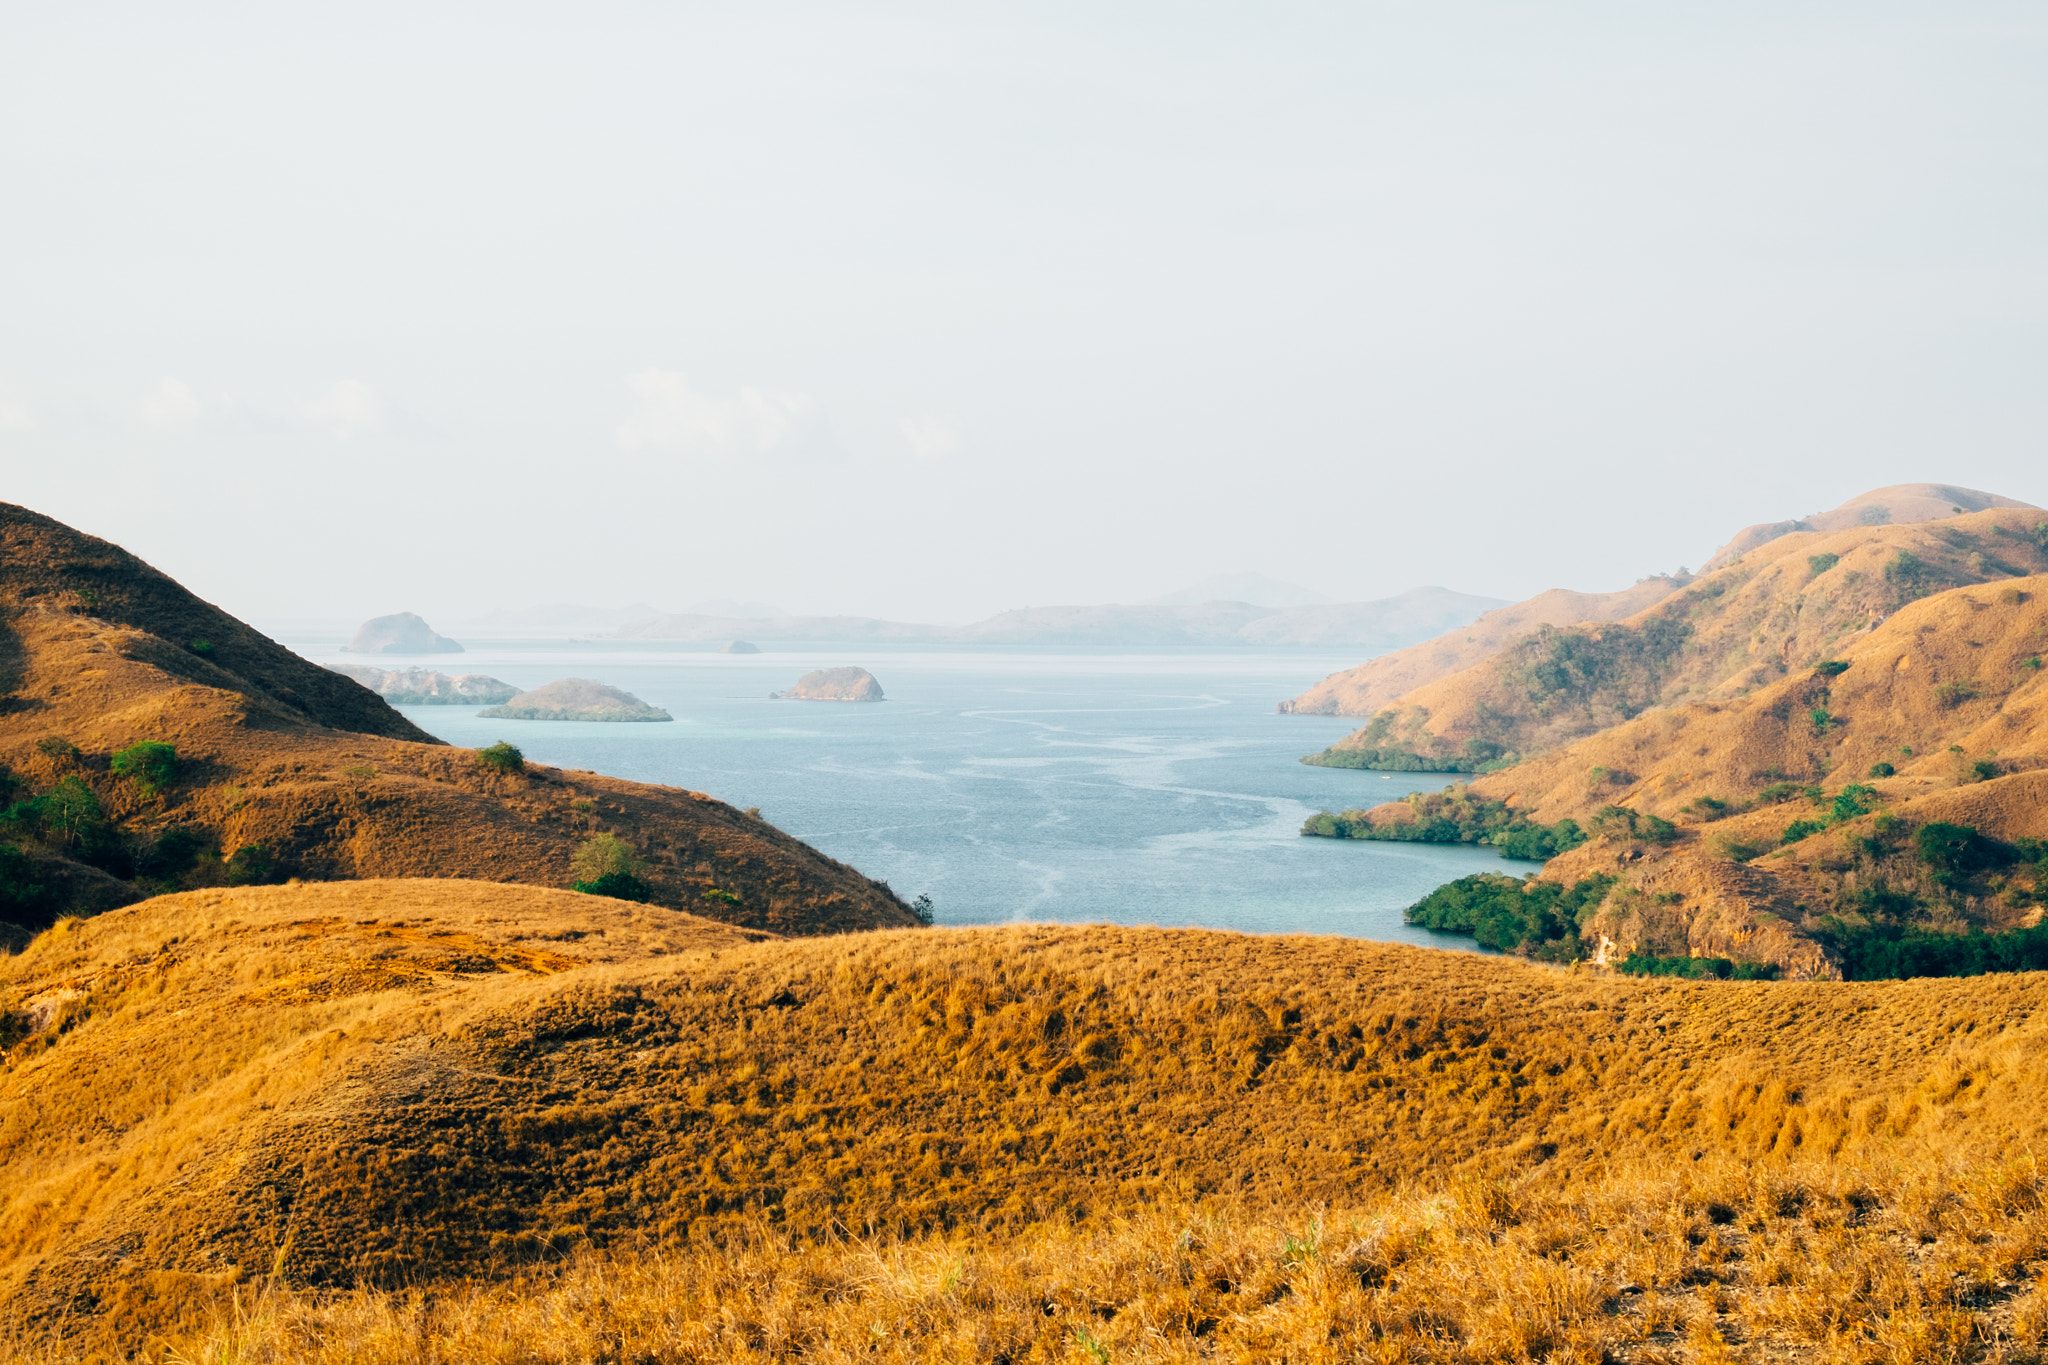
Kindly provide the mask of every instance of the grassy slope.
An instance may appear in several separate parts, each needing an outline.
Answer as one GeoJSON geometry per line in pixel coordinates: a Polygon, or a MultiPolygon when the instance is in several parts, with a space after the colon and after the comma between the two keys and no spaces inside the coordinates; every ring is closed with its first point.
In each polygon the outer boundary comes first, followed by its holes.
{"type": "Polygon", "coordinates": [[[1912,600],[1952,587],[1994,582],[2048,570],[2048,556],[2034,530],[2042,515],[2032,510],[1994,510],[1915,525],[1867,527],[1827,534],[1798,533],[1780,537],[1618,624],[1603,627],[1547,628],[1520,638],[1474,666],[1414,689],[1388,703],[1381,718],[1337,747],[1367,747],[1395,743],[1418,752],[1460,753],[1468,740],[1484,740],[1525,755],[1544,753],[1663,705],[1739,698],[1851,647],[1856,637],[1912,600]],[[1919,566],[1903,578],[1892,568],[1901,550],[1917,557],[1919,566]],[[1837,555],[1835,564],[1815,573],[1811,557],[1837,555]]]}
{"type": "Polygon", "coordinates": [[[1846,1163],[1937,1135],[1950,1155],[2042,1142],[2040,976],[1859,986],[1617,982],[1480,957],[1350,941],[1119,929],[980,930],[754,942],[732,927],[544,890],[441,882],[363,883],[184,893],[59,928],[0,966],[0,994],[17,1035],[0,1082],[0,1282],[13,1312],[49,1326],[64,1312],[131,1334],[175,1319],[228,1277],[280,1261],[288,1280],[311,1285],[509,1273],[577,1247],[872,1229],[888,1236],[946,1230],[1030,1255],[1032,1229],[1099,1224],[1162,1204],[1221,1199],[1236,1208],[1367,1207],[1431,1179],[1508,1180],[1525,1200],[1585,1200],[1613,1160],[1791,1157],[1846,1163]]]}
{"type": "Polygon", "coordinates": [[[1427,641],[1385,654],[1357,667],[1332,675],[1278,709],[1291,713],[1371,716],[1418,686],[1472,667],[1539,626],[1614,621],[1634,615],[1678,589],[1678,580],[1653,577],[1617,593],[1592,594],[1555,588],[1525,601],[1486,612],[1476,621],[1427,641]]]}
{"type": "MultiPolygon", "coordinates": [[[[886,888],[772,828],[700,793],[555,769],[500,775],[418,730],[364,687],[298,658],[117,549],[20,510],[0,507],[0,655],[7,663],[0,706],[0,770],[21,779],[30,795],[74,774],[91,785],[133,850],[174,825],[203,831],[225,856],[243,845],[262,844],[284,872],[315,878],[439,876],[566,886],[571,849],[592,832],[614,831],[648,857],[657,902],[781,932],[822,932],[912,924],[912,916],[886,888]],[[109,773],[109,755],[140,739],[172,742],[180,754],[180,780],[161,798],[147,797],[109,773]],[[54,735],[79,747],[78,760],[42,753],[37,745],[54,735]],[[215,646],[211,661],[185,648],[199,637],[215,646]],[[712,886],[739,897],[738,904],[703,899],[712,886]]],[[[139,898],[139,889],[57,846],[38,849],[38,878],[58,893],[22,926],[0,925],[0,943],[66,912],[87,914],[139,898]]]]}
{"type": "MultiPolygon", "coordinates": [[[[1835,906],[1841,894],[1880,871],[1899,886],[1904,867],[1873,868],[1853,851],[1881,813],[1910,823],[1957,822],[2006,840],[2048,837],[2048,669],[2030,666],[2048,647],[2048,574],[1944,592],[1906,606],[1875,629],[1836,643],[1831,652],[1848,668],[1835,676],[1797,672],[1742,698],[1661,708],[1471,784],[1473,794],[1506,801],[1545,824],[1569,817],[1588,825],[1603,807],[1617,805],[1679,822],[1679,838],[1669,847],[1601,839],[1549,862],[1543,876],[1567,882],[1599,872],[1621,877],[1622,889],[1610,912],[1584,929],[1591,942],[1607,934],[1622,954],[1635,950],[1773,961],[1800,975],[1829,975],[1833,969],[1801,927],[1835,906]],[[1777,848],[1788,825],[1818,813],[1806,798],[1754,805],[1759,790],[1787,781],[1836,792],[1851,781],[1867,784],[1880,795],[1877,812],[1807,837],[1745,866],[1729,862],[1722,851],[1735,844],[1777,848]],[[1708,824],[1694,804],[1705,796],[1728,802],[1738,813],[1708,824]],[[1657,909],[1630,900],[1630,893],[1677,902],[1657,909]],[[1891,778],[1865,775],[1880,760],[1898,768],[1891,778]],[[1979,781],[1977,763],[1991,762],[1999,776],[1979,781]],[[1813,722],[1816,708],[1832,718],[1824,731],[1813,722]]],[[[1996,931],[2033,923],[2039,909],[1993,897],[1977,897],[1958,906],[1965,921],[1996,931]]],[[[1370,813],[1377,822],[1412,818],[1410,806],[1396,802],[1370,813]]]]}

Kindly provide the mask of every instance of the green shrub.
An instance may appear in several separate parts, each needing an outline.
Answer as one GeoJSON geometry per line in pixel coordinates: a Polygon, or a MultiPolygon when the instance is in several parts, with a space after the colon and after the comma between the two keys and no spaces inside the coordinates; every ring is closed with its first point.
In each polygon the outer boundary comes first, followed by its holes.
{"type": "Polygon", "coordinates": [[[1842,722],[1823,706],[1810,709],[1809,717],[1813,732],[1816,737],[1823,737],[1832,731],[1841,727],[1842,722]]]}
{"type": "Polygon", "coordinates": [[[1725,835],[1714,840],[1714,847],[1721,855],[1734,861],[1743,862],[1751,861],[1769,851],[1771,844],[1725,835]]]}
{"type": "Polygon", "coordinates": [[[1663,957],[1633,952],[1628,958],[1618,965],[1617,970],[1626,975],[1698,979],[1775,980],[1779,970],[1776,964],[1740,961],[1725,958],[1679,957],[1663,957]]]}
{"type": "Polygon", "coordinates": [[[1830,935],[1830,945],[1840,960],[1845,980],[1864,981],[1935,976],[1969,976],[1997,972],[2048,970],[2048,922],[2034,927],[2001,933],[1934,933],[1878,927],[1830,935]]]}
{"type": "Polygon", "coordinates": [[[1830,552],[1825,552],[1809,556],[1807,560],[1810,576],[1817,576],[1830,570],[1840,561],[1840,555],[1830,552]]]}
{"type": "Polygon", "coordinates": [[[75,744],[59,736],[49,735],[38,740],[35,747],[37,752],[43,756],[62,761],[67,760],[74,761],[81,757],[81,752],[75,744]]]}
{"type": "Polygon", "coordinates": [[[1994,760],[1987,759],[1977,761],[1971,768],[1973,777],[1978,781],[1987,781],[2002,775],[2000,765],[1994,760]]]}
{"type": "Polygon", "coordinates": [[[1961,679],[1941,684],[1935,688],[1936,699],[1947,709],[1954,709],[1969,701],[1980,698],[1983,694],[1982,686],[1974,679],[1961,679]]]}
{"type": "Polygon", "coordinates": [[[507,742],[501,741],[477,751],[478,761],[485,766],[504,772],[522,772],[525,765],[523,753],[519,748],[507,742]]]}
{"type": "Polygon", "coordinates": [[[1658,816],[1615,805],[1607,805],[1593,817],[1594,829],[1606,837],[1638,839],[1653,843],[1668,844],[1677,838],[1677,827],[1670,821],[1658,816]]]}
{"type": "Polygon", "coordinates": [[[1830,660],[1815,665],[1814,671],[1816,675],[1826,678],[1834,678],[1847,671],[1850,666],[1846,661],[1830,660]]]}
{"type": "Polygon", "coordinates": [[[1787,781],[1780,781],[1768,785],[1759,792],[1757,799],[1761,804],[1770,805],[1780,804],[1802,793],[1803,789],[1800,784],[1787,781]]]}
{"type": "Polygon", "coordinates": [[[2018,852],[2013,846],[1980,833],[1973,827],[1943,822],[1930,822],[1917,830],[1913,839],[1918,860],[1935,872],[1937,880],[1945,884],[2008,865],[2017,860],[2018,852]]]}
{"type": "Polygon", "coordinates": [[[1871,766],[1867,775],[1871,778],[1887,778],[1895,775],[1896,769],[1892,763],[1884,761],[1879,761],[1871,766]]]}
{"type": "Polygon", "coordinates": [[[0,916],[18,923],[37,915],[43,909],[48,898],[46,889],[35,877],[33,864],[20,848],[10,843],[0,843],[0,916]]]}
{"type": "Polygon", "coordinates": [[[921,924],[930,927],[935,923],[935,910],[931,897],[927,894],[920,894],[910,903],[910,908],[921,924]]]}
{"type": "Polygon", "coordinates": [[[573,889],[579,892],[623,900],[645,903],[651,899],[653,892],[651,887],[638,876],[627,872],[611,872],[590,880],[575,883],[573,889]]]}
{"type": "Polygon", "coordinates": [[[175,781],[178,765],[176,750],[172,744],[155,741],[141,741],[115,753],[110,760],[111,771],[117,776],[131,781],[147,796],[158,796],[175,781]]]}
{"type": "Polygon", "coordinates": [[[700,897],[705,900],[737,907],[742,904],[742,897],[736,893],[715,886],[705,888],[700,897]]]}
{"type": "Polygon", "coordinates": [[[1438,888],[1403,912],[1406,922],[1442,932],[1472,934],[1480,945],[1506,951],[1529,945],[1532,949],[1552,943],[1579,952],[1579,926],[1599,905],[1616,878],[1596,875],[1567,888],[1553,882],[1523,881],[1497,873],[1484,873],[1462,878],[1438,888]]]}
{"type": "Polygon", "coordinates": [[[575,890],[619,899],[644,902],[651,899],[654,890],[642,879],[643,864],[630,846],[612,834],[606,833],[584,840],[570,856],[575,890]]]}
{"type": "Polygon", "coordinates": [[[192,640],[189,645],[189,651],[200,657],[210,660],[214,657],[215,648],[210,641],[201,638],[192,640]]]}
{"type": "Polygon", "coordinates": [[[277,870],[267,849],[261,843],[238,847],[225,864],[227,883],[232,886],[269,884],[279,879],[277,870]]]}
{"type": "Polygon", "coordinates": [[[1828,827],[1826,821],[1814,819],[1803,819],[1795,821],[1785,829],[1781,837],[1781,844],[1790,845],[1817,833],[1822,832],[1828,827]]]}

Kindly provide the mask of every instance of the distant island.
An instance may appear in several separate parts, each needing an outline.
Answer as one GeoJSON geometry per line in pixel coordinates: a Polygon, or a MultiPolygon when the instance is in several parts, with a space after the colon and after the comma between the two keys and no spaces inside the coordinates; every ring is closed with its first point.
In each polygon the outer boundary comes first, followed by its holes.
{"type": "Polygon", "coordinates": [[[478,712],[484,718],[553,721],[607,722],[666,722],[674,719],[667,711],[650,705],[622,689],[590,680],[567,678],[518,694],[505,703],[478,712]]]}
{"type": "MultiPolygon", "coordinates": [[[[968,625],[946,626],[851,616],[814,616],[749,619],[705,613],[668,613],[618,630],[617,638],[711,643],[743,638],[754,641],[821,643],[872,642],[1017,647],[1339,646],[1376,654],[1398,649],[1471,623],[1488,610],[1508,605],[1503,599],[1476,596],[1438,587],[1423,587],[1375,601],[1277,607],[1227,599],[1168,603],[1049,606],[1008,611],[968,625]]],[[[1255,584],[1225,583],[1219,587],[1259,587],[1255,584]]]]}
{"type": "Polygon", "coordinates": [[[330,670],[349,678],[377,693],[389,704],[402,706],[423,705],[491,705],[510,701],[519,689],[500,680],[481,674],[452,675],[422,668],[385,669],[367,665],[340,664],[329,666],[330,670]]]}
{"type": "Polygon", "coordinates": [[[758,654],[762,652],[760,646],[743,639],[735,639],[726,645],[722,652],[731,655],[739,655],[758,654]]]}
{"type": "Polygon", "coordinates": [[[882,688],[874,676],[865,669],[850,666],[811,671],[786,691],[770,694],[775,698],[845,702],[879,702],[885,700],[882,688]]]}
{"type": "Polygon", "coordinates": [[[432,654],[465,652],[461,644],[436,632],[418,614],[402,612],[371,619],[358,628],[345,652],[367,654],[432,654]]]}

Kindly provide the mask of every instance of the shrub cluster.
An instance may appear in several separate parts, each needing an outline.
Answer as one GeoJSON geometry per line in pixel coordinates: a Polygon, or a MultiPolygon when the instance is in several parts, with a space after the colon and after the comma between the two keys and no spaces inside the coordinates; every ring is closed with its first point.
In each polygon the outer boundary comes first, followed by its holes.
{"type": "Polygon", "coordinates": [[[1472,796],[1468,788],[1451,787],[1440,793],[1414,793],[1405,798],[1414,815],[1408,822],[1373,824],[1365,810],[1353,809],[1337,814],[1322,812],[1308,818],[1300,833],[1310,836],[1408,842],[1485,844],[1497,848],[1504,857],[1539,861],[1579,846],[1588,837],[1576,822],[1568,818],[1548,827],[1530,820],[1500,801],[1472,796]]]}
{"type": "Polygon", "coordinates": [[[1616,879],[1605,875],[1588,878],[1568,888],[1553,882],[1517,879],[1497,873],[1481,873],[1443,885],[1404,911],[1406,922],[1441,932],[1471,934],[1480,945],[1504,951],[1523,951],[1546,960],[1574,960],[1585,955],[1578,930],[1599,905],[1616,879]]]}
{"type": "Polygon", "coordinates": [[[1779,970],[1776,964],[1733,960],[1726,958],[1709,958],[1685,956],[1663,957],[1633,952],[1616,969],[1624,975],[1700,979],[1741,980],[1771,980],[1777,977],[1779,970]]]}

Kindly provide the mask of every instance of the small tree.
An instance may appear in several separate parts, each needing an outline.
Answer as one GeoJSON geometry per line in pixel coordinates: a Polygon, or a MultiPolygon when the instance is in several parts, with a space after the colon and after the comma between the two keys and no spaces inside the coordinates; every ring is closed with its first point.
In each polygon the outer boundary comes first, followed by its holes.
{"type": "Polygon", "coordinates": [[[46,835],[57,843],[71,845],[83,844],[93,839],[105,824],[103,808],[96,794],[76,774],[66,777],[33,803],[34,811],[46,835]]]}
{"type": "Polygon", "coordinates": [[[521,772],[525,766],[523,752],[517,747],[507,742],[501,741],[477,751],[478,761],[485,766],[504,772],[521,772]]]}
{"type": "Polygon", "coordinates": [[[233,853],[226,863],[226,875],[228,883],[234,886],[268,884],[276,879],[276,870],[267,850],[262,844],[241,846],[233,853]]]}
{"type": "Polygon", "coordinates": [[[921,894],[912,901],[910,907],[911,911],[924,926],[929,927],[935,923],[935,914],[933,901],[928,894],[921,894]]]}
{"type": "Polygon", "coordinates": [[[77,760],[80,756],[80,752],[76,745],[60,736],[48,735],[37,741],[36,751],[46,757],[62,761],[77,760]]]}
{"type": "Polygon", "coordinates": [[[141,741],[117,752],[111,757],[110,768],[115,775],[133,781],[146,796],[158,796],[175,780],[178,764],[175,747],[167,742],[141,741]]]}
{"type": "Polygon", "coordinates": [[[652,897],[652,888],[640,877],[643,865],[631,847],[614,835],[607,833],[597,835],[582,842],[571,855],[571,864],[575,891],[621,899],[645,902],[652,897]]]}

